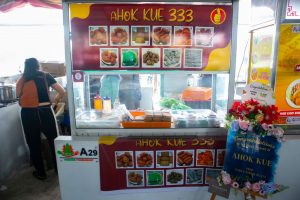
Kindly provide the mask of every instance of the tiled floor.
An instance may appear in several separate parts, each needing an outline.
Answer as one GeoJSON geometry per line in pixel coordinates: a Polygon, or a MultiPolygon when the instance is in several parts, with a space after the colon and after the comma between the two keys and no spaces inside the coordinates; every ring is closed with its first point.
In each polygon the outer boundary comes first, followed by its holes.
{"type": "Polygon", "coordinates": [[[48,178],[42,181],[35,179],[32,175],[33,168],[27,167],[17,173],[6,182],[5,185],[7,189],[3,191],[0,191],[0,200],[60,200],[60,194],[58,182],[58,176],[54,172],[54,170],[47,171],[48,178]]]}

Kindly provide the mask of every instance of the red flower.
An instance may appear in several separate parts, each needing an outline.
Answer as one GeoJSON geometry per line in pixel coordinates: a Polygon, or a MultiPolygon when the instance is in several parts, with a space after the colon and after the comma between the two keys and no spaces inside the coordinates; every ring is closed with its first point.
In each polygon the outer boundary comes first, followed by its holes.
{"type": "Polygon", "coordinates": [[[269,105],[264,107],[264,115],[265,113],[264,120],[263,119],[262,123],[271,124],[276,122],[277,119],[278,121],[279,116],[278,109],[279,108],[273,105],[269,105]]]}
{"type": "Polygon", "coordinates": [[[240,119],[258,123],[262,123],[271,124],[277,121],[279,117],[278,109],[276,106],[272,105],[265,106],[260,104],[257,100],[253,99],[251,99],[242,103],[238,102],[239,101],[234,102],[232,106],[229,110],[229,116],[234,118],[235,119],[240,119]],[[261,117],[256,117],[259,116],[261,117]]]}

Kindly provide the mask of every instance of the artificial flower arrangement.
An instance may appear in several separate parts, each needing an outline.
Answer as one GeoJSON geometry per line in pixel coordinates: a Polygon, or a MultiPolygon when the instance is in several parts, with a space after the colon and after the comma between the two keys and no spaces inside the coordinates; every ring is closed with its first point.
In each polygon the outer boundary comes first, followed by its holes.
{"type": "MultiPolygon", "coordinates": [[[[240,134],[254,133],[259,136],[264,137],[268,136],[272,136],[276,138],[278,142],[282,142],[284,140],[283,138],[284,130],[280,127],[274,125],[277,121],[279,117],[279,113],[277,107],[273,105],[264,105],[255,100],[256,99],[252,99],[242,102],[235,102],[226,117],[227,122],[226,127],[236,131],[240,134]]],[[[266,182],[262,180],[256,182],[250,183],[247,179],[244,183],[238,182],[236,177],[233,177],[225,171],[222,171],[220,175],[217,179],[220,185],[228,185],[235,189],[239,189],[246,193],[250,193],[265,197],[281,191],[289,187],[276,184],[272,182],[266,182]]]]}
{"type": "Polygon", "coordinates": [[[221,171],[221,176],[217,178],[217,181],[221,184],[228,185],[235,189],[241,189],[243,192],[248,193],[257,194],[260,196],[269,196],[276,193],[284,190],[288,188],[287,186],[284,186],[270,182],[271,183],[266,183],[266,182],[262,180],[254,183],[250,183],[249,181],[246,182],[241,185],[236,181],[227,173],[225,171],[221,171]]]}
{"type": "Polygon", "coordinates": [[[246,134],[247,131],[252,131],[263,136],[269,136],[274,135],[279,141],[283,141],[283,137],[284,131],[281,127],[277,127],[274,125],[277,121],[279,117],[278,107],[274,105],[266,105],[260,104],[256,99],[251,99],[242,103],[240,102],[234,102],[232,107],[229,111],[229,113],[226,117],[226,122],[227,120],[226,127],[229,129],[233,121],[237,121],[242,134],[246,134]]]}

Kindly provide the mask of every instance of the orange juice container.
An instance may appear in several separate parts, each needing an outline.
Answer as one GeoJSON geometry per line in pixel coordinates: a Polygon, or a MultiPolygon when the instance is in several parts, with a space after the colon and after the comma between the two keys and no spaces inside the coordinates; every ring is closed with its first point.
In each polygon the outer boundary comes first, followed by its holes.
{"type": "Polygon", "coordinates": [[[102,101],[101,97],[97,94],[94,98],[94,109],[98,111],[102,111],[103,109],[102,101]]]}

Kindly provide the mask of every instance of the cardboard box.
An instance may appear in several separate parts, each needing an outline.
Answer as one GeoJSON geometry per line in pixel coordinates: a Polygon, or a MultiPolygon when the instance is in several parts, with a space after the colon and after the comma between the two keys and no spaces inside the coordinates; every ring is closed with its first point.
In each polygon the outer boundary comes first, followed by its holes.
{"type": "Polygon", "coordinates": [[[65,76],[66,74],[66,68],[64,63],[56,62],[40,62],[41,68],[42,71],[50,73],[53,77],[58,77],[65,76]]]}
{"type": "Polygon", "coordinates": [[[207,101],[211,99],[212,94],[212,90],[211,88],[201,87],[188,87],[183,91],[182,96],[182,100],[185,101],[207,101]]]}

